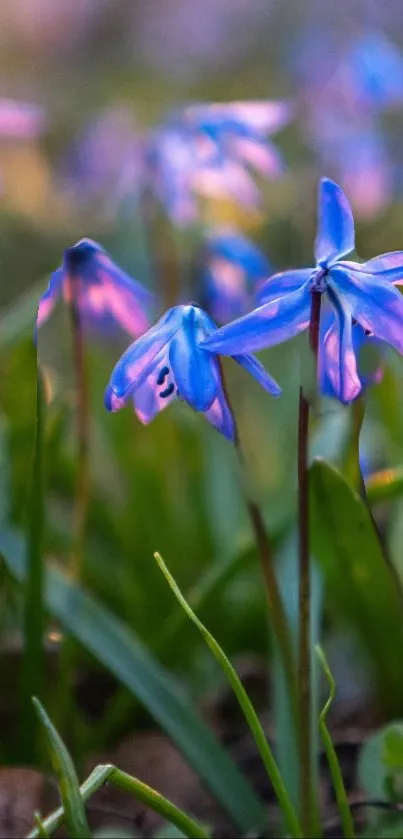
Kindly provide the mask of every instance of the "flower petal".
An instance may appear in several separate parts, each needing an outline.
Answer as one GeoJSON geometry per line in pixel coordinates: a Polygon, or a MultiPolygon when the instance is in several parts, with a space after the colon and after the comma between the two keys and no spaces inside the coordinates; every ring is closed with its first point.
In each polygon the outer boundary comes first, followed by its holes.
{"type": "Polygon", "coordinates": [[[349,403],[359,396],[362,389],[362,383],[357,370],[357,363],[356,352],[353,341],[353,328],[351,314],[334,288],[329,283],[328,288],[328,297],[332,305],[335,316],[323,340],[320,344],[319,355],[319,380],[323,394],[338,398],[342,403],[349,403]]]}
{"type": "Polygon", "coordinates": [[[212,335],[201,342],[200,346],[211,352],[218,352],[225,355],[230,355],[253,352],[281,343],[291,338],[308,327],[310,318],[311,296],[308,283],[294,292],[267,303],[245,316],[219,329],[212,335]]]}
{"type": "Polygon", "coordinates": [[[199,347],[200,338],[206,334],[204,326],[204,313],[189,305],[188,311],[183,317],[181,329],[176,332],[170,344],[169,353],[169,359],[178,388],[178,395],[197,411],[206,411],[218,395],[220,380],[219,368],[217,359],[199,347]]]}
{"type": "Polygon", "coordinates": [[[355,247],[354,222],[351,208],[345,193],[336,183],[329,179],[324,178],[320,181],[319,190],[318,231],[315,243],[315,257],[317,262],[322,265],[330,265],[343,256],[351,252],[355,247]]]}
{"type": "Polygon", "coordinates": [[[314,268],[303,269],[281,272],[273,275],[259,284],[256,295],[256,300],[259,306],[260,306],[285,294],[298,290],[307,282],[314,272],[314,268]]]}
{"type": "Polygon", "coordinates": [[[63,278],[63,269],[59,267],[51,276],[49,284],[47,289],[39,301],[36,327],[38,330],[49,317],[55,306],[58,298],[61,294],[63,278]]]}
{"type": "Polygon", "coordinates": [[[205,413],[205,416],[208,421],[229,440],[234,441],[235,437],[235,423],[224,393],[221,388],[218,395],[210,407],[205,413]]]}
{"type": "Polygon", "coordinates": [[[112,404],[113,400],[111,392],[113,392],[114,397],[124,401],[148,376],[160,352],[180,327],[180,316],[176,307],[167,311],[163,316],[150,330],[131,345],[121,357],[113,370],[105,398],[105,403],[108,410],[113,410],[112,404]]]}
{"type": "Polygon", "coordinates": [[[169,369],[168,348],[164,348],[155,360],[153,368],[148,376],[136,390],[133,397],[133,401],[135,412],[140,421],[145,425],[149,424],[155,417],[160,412],[170,404],[177,398],[177,388],[172,373],[169,369]],[[162,381],[161,372],[165,375],[162,381]]]}
{"type": "Polygon", "coordinates": [[[226,103],[220,103],[192,105],[186,109],[186,114],[197,121],[217,123],[223,123],[224,129],[226,122],[243,124],[256,131],[267,133],[273,133],[286,125],[292,117],[293,109],[291,103],[284,101],[255,101],[237,101],[226,103]]]}
{"type": "Polygon", "coordinates": [[[373,274],[365,274],[360,270],[350,269],[335,266],[331,272],[331,279],[350,309],[353,317],[360,323],[363,328],[368,330],[378,338],[393,346],[399,353],[403,354],[403,299],[399,291],[391,284],[373,274]]]}
{"type": "Polygon", "coordinates": [[[349,262],[341,263],[341,266],[345,264],[348,268],[356,271],[370,274],[374,274],[379,278],[385,279],[394,284],[398,285],[403,283],[403,251],[396,251],[386,253],[361,264],[349,262]]]}
{"type": "Polygon", "coordinates": [[[233,360],[246,369],[248,372],[252,374],[262,387],[273,396],[277,396],[281,395],[282,391],[280,387],[274,379],[269,375],[264,367],[253,355],[247,354],[241,355],[233,355],[233,360]]]}

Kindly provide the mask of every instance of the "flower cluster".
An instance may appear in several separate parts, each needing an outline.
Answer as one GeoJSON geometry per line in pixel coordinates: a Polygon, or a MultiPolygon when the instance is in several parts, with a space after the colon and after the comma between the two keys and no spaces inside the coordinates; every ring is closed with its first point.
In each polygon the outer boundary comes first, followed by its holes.
{"type": "Polygon", "coordinates": [[[206,301],[206,306],[211,313],[215,321],[221,324],[225,323],[244,314],[252,308],[258,284],[270,275],[271,269],[268,260],[252,242],[235,230],[214,231],[205,237],[203,265],[201,273],[202,287],[201,298],[206,301]]]}

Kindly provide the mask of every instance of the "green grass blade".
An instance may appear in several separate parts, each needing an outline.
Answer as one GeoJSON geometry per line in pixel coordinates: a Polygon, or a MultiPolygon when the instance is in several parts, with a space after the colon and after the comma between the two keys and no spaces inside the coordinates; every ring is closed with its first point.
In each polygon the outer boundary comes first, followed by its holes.
{"type": "Polygon", "coordinates": [[[34,817],[34,821],[37,828],[37,836],[41,839],[49,839],[50,834],[47,831],[43,823],[42,817],[39,813],[35,813],[34,817]]]}
{"type": "Polygon", "coordinates": [[[251,731],[254,737],[261,758],[274,789],[290,833],[294,837],[302,836],[295,810],[289,797],[261,724],[253,706],[238,676],[231,663],[215,639],[194,613],[182,594],[160,555],[156,552],[155,557],[159,567],[182,608],[199,631],[223,670],[229,681],[251,731]]]}
{"type": "Polygon", "coordinates": [[[91,836],[85,813],[85,808],[73,762],[63,742],[38,699],[33,698],[32,702],[46,735],[47,744],[52,766],[57,776],[67,826],[71,839],[86,839],[91,836]]]}
{"type": "MultiPolygon", "coordinates": [[[[252,829],[260,830],[266,823],[265,809],[244,777],[211,731],[194,710],[174,679],[158,662],[135,635],[131,632],[98,601],[58,570],[48,567],[45,572],[45,603],[48,610],[60,623],[64,629],[72,635],[125,686],[134,694],[172,739],[207,785],[242,833],[252,829]]],[[[27,567],[24,541],[14,530],[2,530],[0,534],[0,550],[11,573],[22,582],[25,578],[27,567]]]]}
{"type": "Polygon", "coordinates": [[[320,646],[316,645],[315,650],[329,685],[330,691],[329,696],[319,716],[319,727],[329,767],[342,824],[344,839],[355,839],[355,835],[354,824],[348,801],[347,795],[338,759],[329,731],[327,727],[326,718],[334,699],[336,691],[336,685],[324,653],[320,646]]]}
{"type": "Polygon", "coordinates": [[[27,572],[24,590],[23,618],[24,632],[24,648],[22,669],[21,716],[22,758],[26,763],[35,762],[35,716],[31,700],[31,696],[42,693],[43,670],[43,633],[44,625],[43,602],[43,519],[44,515],[43,460],[43,399],[41,375],[38,369],[37,378],[37,402],[35,439],[31,489],[29,495],[29,515],[27,555],[27,572]]]}
{"type": "MultiPolygon", "coordinates": [[[[83,802],[88,801],[104,784],[109,783],[117,789],[128,793],[154,811],[160,815],[179,830],[181,834],[192,839],[208,839],[209,834],[203,827],[170,801],[143,782],[131,776],[112,765],[100,765],[95,768],[89,777],[79,789],[80,795],[83,802]]],[[[45,831],[46,835],[50,835],[62,825],[67,814],[62,806],[40,823],[45,831]]],[[[29,835],[28,839],[35,839],[41,835],[38,829],[34,828],[29,835]]]]}

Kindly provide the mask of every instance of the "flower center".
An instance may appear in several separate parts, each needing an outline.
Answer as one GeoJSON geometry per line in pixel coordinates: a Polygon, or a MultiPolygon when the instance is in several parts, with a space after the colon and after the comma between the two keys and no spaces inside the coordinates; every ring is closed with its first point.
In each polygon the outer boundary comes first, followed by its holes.
{"type": "Polygon", "coordinates": [[[327,267],[318,267],[314,272],[311,279],[311,291],[314,292],[325,293],[327,285],[327,280],[326,278],[329,273],[327,267]]]}

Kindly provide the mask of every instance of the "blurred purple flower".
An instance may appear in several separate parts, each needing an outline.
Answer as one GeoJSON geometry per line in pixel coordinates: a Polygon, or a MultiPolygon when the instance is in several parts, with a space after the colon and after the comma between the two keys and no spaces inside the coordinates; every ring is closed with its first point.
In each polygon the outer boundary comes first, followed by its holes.
{"type": "Polygon", "coordinates": [[[206,237],[202,272],[203,290],[203,296],[206,300],[206,306],[217,323],[222,324],[242,315],[251,309],[257,284],[271,274],[271,270],[268,260],[251,241],[236,231],[224,230],[220,232],[211,233],[206,237]]]}
{"type": "MultiPolygon", "coordinates": [[[[327,371],[332,367],[332,386],[341,402],[352,402],[362,390],[362,383],[357,368],[357,358],[353,340],[354,321],[374,337],[390,345],[403,355],[403,298],[393,284],[403,284],[403,251],[388,253],[362,264],[342,259],[354,249],[355,244],[353,215],[347,198],[339,186],[329,179],[321,179],[319,191],[318,231],[315,244],[316,267],[289,271],[273,275],[261,288],[259,294],[260,305],[255,311],[224,327],[202,342],[201,347],[226,355],[236,352],[252,352],[283,342],[308,328],[310,321],[312,291],[321,293],[330,304],[335,320],[333,326],[330,359],[327,371]]],[[[319,357],[323,352],[323,341],[319,349],[319,357]]]]}
{"type": "MultiPolygon", "coordinates": [[[[133,401],[136,414],[142,423],[147,424],[173,400],[180,398],[196,411],[203,413],[208,421],[226,437],[233,441],[235,434],[234,420],[225,394],[219,362],[215,354],[207,352],[199,347],[202,339],[214,333],[217,326],[202,309],[193,305],[181,305],[168,310],[151,329],[128,348],[114,368],[105,396],[105,404],[108,410],[116,411],[122,408],[129,399],[133,401]]],[[[268,392],[277,397],[281,392],[280,388],[253,356],[236,353],[233,357],[235,361],[251,373],[268,392]]]]}
{"type": "Polygon", "coordinates": [[[0,140],[30,140],[36,138],[43,132],[45,125],[45,114],[44,109],[37,105],[12,99],[4,98],[0,100],[0,140]]]}
{"type": "Polygon", "coordinates": [[[101,246],[89,239],[83,239],[65,251],[63,263],[52,275],[47,289],[39,303],[37,322],[37,328],[41,327],[51,314],[58,300],[62,298],[66,304],[74,299],[85,329],[109,332],[120,328],[134,338],[142,334],[148,329],[150,323],[149,316],[154,297],[139,283],[135,281],[116,265],[101,246]]]}
{"type": "Polygon", "coordinates": [[[311,34],[300,40],[299,57],[293,66],[302,71],[296,75],[300,86],[306,137],[319,156],[322,167],[333,173],[348,191],[356,212],[363,216],[373,217],[389,203],[393,196],[395,177],[395,165],[387,145],[387,138],[380,121],[381,114],[403,102],[403,54],[380,30],[366,30],[357,37],[353,34],[349,40],[337,39],[332,31],[323,27],[320,36],[320,53],[309,48],[311,34]],[[319,65],[322,72],[316,72],[319,65]]]}
{"type": "MultiPolygon", "coordinates": [[[[268,178],[277,178],[283,171],[281,156],[274,146],[267,140],[267,135],[281,129],[290,121],[292,114],[291,104],[284,102],[252,101],[215,104],[197,104],[186,107],[153,132],[145,146],[143,176],[138,167],[134,167],[135,177],[130,179],[129,169],[123,172],[122,182],[126,182],[126,190],[136,194],[147,189],[154,194],[176,224],[185,225],[193,222],[197,217],[197,196],[202,195],[213,198],[230,198],[247,206],[254,206],[259,203],[260,194],[252,175],[252,171],[268,178]]],[[[129,159],[128,166],[133,165],[129,159]]]]}

